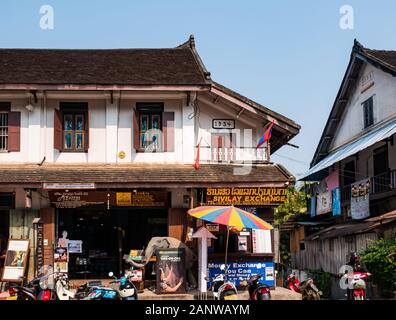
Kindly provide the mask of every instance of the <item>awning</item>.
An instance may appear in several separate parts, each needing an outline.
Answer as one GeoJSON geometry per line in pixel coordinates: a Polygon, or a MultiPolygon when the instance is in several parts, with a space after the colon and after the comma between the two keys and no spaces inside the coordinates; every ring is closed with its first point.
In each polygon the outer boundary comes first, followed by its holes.
{"type": "Polygon", "coordinates": [[[347,144],[331,153],[325,158],[307,171],[299,180],[306,181],[315,181],[320,180],[317,174],[321,171],[329,167],[335,163],[355,154],[360,151],[365,149],[373,145],[378,142],[383,140],[391,136],[396,133],[396,119],[391,121],[385,125],[375,129],[367,133],[358,139],[348,144],[347,144]]]}
{"type": "Polygon", "coordinates": [[[183,188],[230,187],[237,186],[250,187],[261,186],[284,187],[286,182],[293,183],[295,178],[280,165],[268,163],[246,166],[227,164],[202,164],[199,170],[195,170],[192,165],[176,164],[54,164],[33,165],[19,164],[0,165],[0,188],[22,187],[27,188],[42,188],[43,184],[94,184],[97,189],[104,188],[183,188]]]}

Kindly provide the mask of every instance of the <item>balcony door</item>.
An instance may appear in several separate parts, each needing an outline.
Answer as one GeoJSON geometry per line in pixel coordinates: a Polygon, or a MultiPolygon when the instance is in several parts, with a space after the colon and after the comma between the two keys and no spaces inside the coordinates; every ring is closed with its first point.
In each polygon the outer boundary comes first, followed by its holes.
{"type": "Polygon", "coordinates": [[[229,133],[212,133],[211,138],[211,160],[221,162],[232,162],[236,160],[235,134],[229,133]]]}
{"type": "Polygon", "coordinates": [[[374,194],[375,193],[387,191],[389,190],[389,185],[390,181],[389,172],[388,149],[386,145],[382,147],[374,150],[373,159],[373,173],[374,173],[372,190],[374,194]]]}

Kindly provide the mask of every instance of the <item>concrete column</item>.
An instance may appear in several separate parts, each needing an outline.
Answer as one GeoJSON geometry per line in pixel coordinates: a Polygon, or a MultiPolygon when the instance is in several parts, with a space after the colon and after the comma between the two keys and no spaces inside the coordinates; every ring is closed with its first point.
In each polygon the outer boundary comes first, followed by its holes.
{"type": "Polygon", "coordinates": [[[109,95],[106,96],[106,163],[117,163],[117,147],[118,143],[117,138],[118,114],[118,101],[119,95],[114,93],[113,96],[113,101],[111,101],[111,96],[109,95]]]}
{"type": "Polygon", "coordinates": [[[187,101],[184,99],[182,106],[182,137],[183,163],[188,164],[193,163],[195,159],[195,147],[196,143],[195,138],[195,118],[190,118],[194,110],[191,105],[187,105],[187,101]]]}
{"type": "Polygon", "coordinates": [[[31,102],[34,108],[33,111],[28,111],[28,126],[29,130],[28,141],[28,148],[29,162],[40,162],[43,156],[42,152],[41,125],[41,114],[42,114],[40,102],[36,103],[31,102]]]}

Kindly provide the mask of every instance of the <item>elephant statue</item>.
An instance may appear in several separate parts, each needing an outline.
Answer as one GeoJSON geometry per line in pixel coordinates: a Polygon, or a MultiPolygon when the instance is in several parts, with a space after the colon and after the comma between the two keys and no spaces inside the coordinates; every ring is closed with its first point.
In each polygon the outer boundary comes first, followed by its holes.
{"type": "Polygon", "coordinates": [[[128,260],[134,267],[139,268],[144,268],[147,264],[152,256],[154,255],[156,250],[161,249],[168,249],[183,248],[185,251],[185,264],[187,273],[187,277],[190,288],[197,288],[197,282],[194,276],[192,269],[193,264],[197,257],[189,247],[178,239],[171,237],[152,237],[147,246],[143,254],[145,259],[142,263],[138,263],[132,260],[128,260]]]}

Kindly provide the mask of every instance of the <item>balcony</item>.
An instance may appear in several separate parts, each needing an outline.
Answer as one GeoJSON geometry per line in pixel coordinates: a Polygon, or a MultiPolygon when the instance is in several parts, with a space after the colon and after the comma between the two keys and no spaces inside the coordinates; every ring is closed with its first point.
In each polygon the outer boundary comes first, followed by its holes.
{"type": "MultiPolygon", "coordinates": [[[[222,147],[222,148],[206,146],[200,146],[200,162],[203,163],[261,163],[269,161],[267,154],[267,148],[262,148],[256,149],[256,147],[222,147]]],[[[197,153],[197,146],[195,151],[197,153]]]]}
{"type": "MultiPolygon", "coordinates": [[[[369,178],[370,182],[370,195],[378,195],[387,192],[396,190],[396,170],[391,170],[373,177],[369,178]]],[[[342,198],[342,202],[349,202],[351,198],[351,185],[347,185],[342,188],[341,196],[342,198]]]]}

